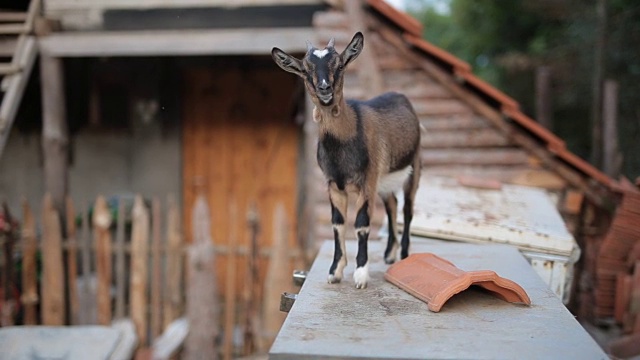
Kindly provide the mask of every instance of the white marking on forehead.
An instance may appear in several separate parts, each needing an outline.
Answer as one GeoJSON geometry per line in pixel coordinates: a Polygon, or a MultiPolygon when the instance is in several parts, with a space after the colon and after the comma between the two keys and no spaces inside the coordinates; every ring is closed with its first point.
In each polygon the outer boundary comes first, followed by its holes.
{"type": "Polygon", "coordinates": [[[321,59],[322,58],[329,53],[329,50],[325,48],[326,49],[320,50],[318,49],[313,51],[313,55],[321,59]]]}

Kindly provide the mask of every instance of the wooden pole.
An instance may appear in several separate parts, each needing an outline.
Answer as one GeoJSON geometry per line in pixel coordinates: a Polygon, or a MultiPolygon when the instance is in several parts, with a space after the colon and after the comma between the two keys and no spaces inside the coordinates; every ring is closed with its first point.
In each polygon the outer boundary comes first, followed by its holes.
{"type": "MultiPolygon", "coordinates": [[[[368,42],[369,45],[365,47],[360,56],[358,68],[358,75],[360,79],[360,85],[362,89],[366,89],[366,92],[369,97],[380,95],[384,88],[384,81],[381,74],[380,69],[376,61],[376,57],[372,42],[368,42]]],[[[367,40],[371,34],[368,30],[366,15],[363,9],[363,5],[361,1],[344,1],[345,10],[350,20],[351,32],[361,31],[367,40]]]]}
{"type": "Polygon", "coordinates": [[[284,205],[279,202],[275,210],[273,229],[273,244],[264,286],[263,312],[264,338],[265,342],[270,345],[275,338],[286,316],[279,308],[281,294],[286,290],[291,282],[290,259],[288,255],[289,245],[289,225],[286,218],[284,205]]]}
{"type": "Polygon", "coordinates": [[[175,320],[182,315],[182,300],[183,258],[182,239],[180,228],[180,210],[176,202],[175,197],[170,195],[168,199],[167,224],[167,250],[166,254],[167,258],[166,279],[166,283],[164,297],[164,329],[175,320]]]}
{"type": "Polygon", "coordinates": [[[551,71],[549,66],[541,66],[536,69],[535,93],[536,107],[536,118],[539,123],[546,128],[551,130],[553,128],[551,88],[551,71]]]}
{"type": "Polygon", "coordinates": [[[5,327],[14,325],[14,313],[17,305],[14,296],[14,292],[16,279],[14,277],[14,261],[13,253],[15,241],[13,225],[14,222],[11,215],[7,204],[3,203],[0,210],[0,214],[4,219],[4,227],[0,227],[0,242],[3,243],[2,250],[2,254],[0,254],[0,268],[2,276],[3,294],[3,299],[0,299],[0,303],[2,311],[0,314],[0,326],[5,327]]]}
{"type": "Polygon", "coordinates": [[[139,340],[139,344],[143,347],[147,345],[147,288],[148,266],[149,217],[148,211],[144,204],[142,197],[137,195],[134,202],[132,213],[132,217],[131,264],[130,299],[130,315],[136,327],[136,332],[139,340]]]}
{"type": "Polygon", "coordinates": [[[604,86],[603,109],[603,136],[604,148],[603,159],[604,157],[603,169],[606,174],[616,179],[620,174],[622,163],[622,156],[619,150],[618,119],[617,120],[618,104],[618,82],[610,79],[605,81],[604,86]]]}
{"type": "Polygon", "coordinates": [[[67,253],[68,292],[70,308],[70,321],[71,325],[79,325],[79,303],[77,282],[78,266],[77,267],[78,245],[77,232],[75,220],[76,215],[74,205],[71,197],[66,197],[66,221],[67,243],[68,244],[67,253]]]}
{"type": "Polygon", "coordinates": [[[42,138],[44,169],[44,179],[45,191],[51,194],[53,206],[61,213],[68,188],[68,133],[66,118],[63,65],[61,58],[52,57],[45,54],[40,54],[42,106],[43,125],[42,132],[42,138]]]}
{"type": "Polygon", "coordinates": [[[22,234],[23,256],[23,266],[22,273],[23,293],[21,299],[24,306],[24,325],[35,325],[38,323],[37,318],[37,305],[39,301],[37,286],[37,275],[36,254],[37,250],[36,229],[35,220],[33,214],[27,201],[23,200],[22,204],[23,212],[23,225],[22,234]]]}
{"type": "Polygon", "coordinates": [[[91,287],[91,280],[92,276],[91,267],[91,256],[92,240],[90,232],[89,215],[89,207],[86,203],[82,210],[81,241],[81,258],[82,294],[80,305],[81,309],[80,314],[80,324],[93,324],[95,321],[95,302],[93,298],[93,293],[91,287]]]}
{"type": "Polygon", "coordinates": [[[112,217],[104,197],[100,195],[96,201],[94,208],[92,221],[94,232],[94,240],[96,247],[96,265],[97,287],[97,318],[98,324],[107,326],[111,324],[112,317],[111,304],[112,263],[111,257],[112,253],[111,235],[109,229],[112,221],[112,217]]]}
{"type": "Polygon", "coordinates": [[[185,359],[217,359],[217,353],[215,347],[215,340],[217,336],[218,324],[218,309],[217,292],[215,278],[215,262],[210,226],[211,218],[208,206],[204,195],[199,193],[194,206],[192,219],[193,237],[193,242],[188,251],[189,260],[188,265],[188,275],[186,303],[186,314],[189,324],[189,332],[185,344],[185,359]]]}
{"type": "Polygon", "coordinates": [[[64,279],[64,270],[62,256],[62,232],[60,218],[54,205],[52,196],[48,194],[44,197],[43,208],[43,222],[42,259],[43,264],[41,285],[42,301],[42,325],[60,326],[65,324],[65,305],[64,296],[65,292],[64,279]]]}
{"type": "Polygon", "coordinates": [[[226,270],[225,312],[224,339],[223,352],[225,360],[230,360],[233,356],[233,336],[235,325],[236,298],[235,294],[236,286],[236,244],[238,240],[237,235],[237,229],[238,223],[237,218],[238,214],[236,201],[232,200],[230,203],[229,216],[230,222],[229,226],[230,230],[228,241],[227,265],[226,270]]]}
{"type": "Polygon", "coordinates": [[[596,29],[596,40],[594,50],[594,59],[592,89],[592,136],[591,161],[594,166],[598,168],[602,168],[602,133],[603,129],[602,118],[602,85],[605,67],[606,28],[607,24],[607,0],[597,0],[596,9],[597,16],[596,29]]]}
{"type": "Polygon", "coordinates": [[[162,282],[161,254],[160,250],[161,246],[161,213],[160,202],[156,197],[152,201],[152,267],[151,290],[151,310],[150,314],[151,336],[151,342],[161,334],[162,328],[162,297],[161,288],[162,282]]]}
{"type": "Polygon", "coordinates": [[[116,250],[115,261],[116,291],[115,314],[115,319],[120,319],[126,317],[125,308],[125,293],[127,282],[126,275],[125,252],[125,230],[126,210],[124,201],[121,197],[118,201],[118,209],[116,223],[116,250]]]}

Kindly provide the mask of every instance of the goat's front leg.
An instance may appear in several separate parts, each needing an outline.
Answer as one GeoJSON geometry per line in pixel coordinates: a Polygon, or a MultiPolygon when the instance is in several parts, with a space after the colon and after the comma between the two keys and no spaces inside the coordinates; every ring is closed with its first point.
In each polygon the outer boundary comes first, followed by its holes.
{"type": "Polygon", "coordinates": [[[371,208],[374,198],[368,189],[364,189],[360,191],[356,204],[358,209],[355,224],[356,235],[358,242],[358,250],[356,258],[356,269],[354,273],[355,288],[362,289],[366,288],[369,277],[368,266],[368,240],[370,229],[371,208]]]}
{"type": "Polygon", "coordinates": [[[331,218],[334,235],[335,246],[333,262],[329,270],[328,283],[337,283],[342,280],[344,268],[346,267],[347,263],[345,240],[345,220],[347,212],[348,199],[347,194],[344,190],[340,190],[334,182],[329,183],[329,194],[331,205],[331,210],[332,214],[331,218]]]}

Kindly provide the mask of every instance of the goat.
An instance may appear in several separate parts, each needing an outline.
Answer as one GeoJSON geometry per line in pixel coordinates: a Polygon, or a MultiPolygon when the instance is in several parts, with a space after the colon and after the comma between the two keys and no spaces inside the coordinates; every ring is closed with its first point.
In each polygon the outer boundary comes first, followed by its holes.
{"type": "Polygon", "coordinates": [[[421,164],[419,155],[420,137],[419,121],[410,101],[403,95],[392,91],[366,101],[346,100],[342,97],[345,67],[357,58],[364,46],[364,35],[358,31],[343,52],[339,54],[334,47],[333,38],[324,49],[315,48],[307,41],[307,51],[303,59],[298,59],[275,47],[271,50],[272,57],[279,67],[301,77],[314,104],[313,119],[318,124],[319,134],[317,150],[317,161],[327,180],[335,245],[334,259],[329,270],[328,283],[336,283],[342,280],[344,268],[347,264],[345,245],[345,222],[348,200],[347,192],[355,192],[357,212],[355,225],[358,248],[354,278],[356,288],[361,289],[368,285],[368,250],[367,246],[372,209],[376,192],[380,195],[384,203],[389,223],[389,235],[384,257],[387,264],[394,263],[398,249],[396,216],[397,200],[394,192],[403,189],[404,193],[404,226],[401,242],[401,259],[407,258],[409,251],[409,229],[413,214],[413,204],[419,181],[421,164]]]}

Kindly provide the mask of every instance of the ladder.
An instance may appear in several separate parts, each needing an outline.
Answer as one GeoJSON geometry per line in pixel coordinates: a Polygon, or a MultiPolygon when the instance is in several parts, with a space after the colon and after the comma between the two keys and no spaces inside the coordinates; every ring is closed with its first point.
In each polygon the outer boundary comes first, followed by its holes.
{"type": "Polygon", "coordinates": [[[34,63],[37,55],[37,48],[36,39],[33,33],[34,22],[39,10],[41,0],[31,0],[26,12],[0,10],[0,132],[0,159],[1,157],[17,112],[34,63]]]}

